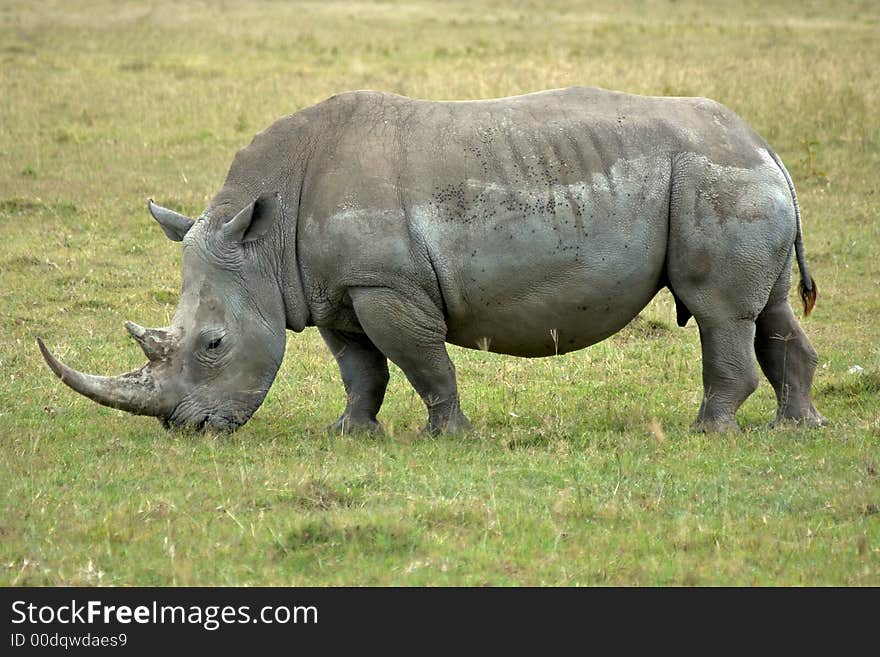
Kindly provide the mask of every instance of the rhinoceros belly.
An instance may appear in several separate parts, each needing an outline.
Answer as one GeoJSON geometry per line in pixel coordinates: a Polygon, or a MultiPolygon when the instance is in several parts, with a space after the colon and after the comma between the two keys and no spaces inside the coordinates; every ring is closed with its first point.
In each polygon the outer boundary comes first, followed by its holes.
{"type": "Polygon", "coordinates": [[[622,166],[604,176],[593,176],[590,181],[534,191],[513,190],[474,183],[476,202],[458,210],[456,218],[435,212],[422,217],[421,225],[436,269],[447,313],[447,341],[457,345],[513,355],[537,357],[579,349],[608,337],[631,321],[658,291],[665,261],[668,208],[668,176],[646,177],[644,167],[622,166]]]}
{"type": "Polygon", "coordinates": [[[522,243],[508,252],[512,256],[521,255],[521,266],[511,262],[481,267],[479,262],[462,269],[461,297],[466,301],[448,307],[447,340],[455,345],[520,356],[536,357],[576,350],[600,341],[621,329],[648,303],[657,291],[664,258],[651,257],[646,253],[637,260],[628,260],[608,251],[597,251],[595,261],[554,262],[550,259],[541,260],[522,243]]]}
{"type": "Polygon", "coordinates": [[[591,286],[589,273],[576,271],[564,272],[557,278],[544,281],[548,287],[523,288],[507,299],[480,308],[473,304],[466,312],[448,316],[447,341],[460,346],[525,357],[538,357],[564,353],[591,345],[604,339],[621,329],[648,303],[657,290],[656,277],[646,270],[646,278],[635,285],[627,286],[620,284],[607,287],[591,286]]]}

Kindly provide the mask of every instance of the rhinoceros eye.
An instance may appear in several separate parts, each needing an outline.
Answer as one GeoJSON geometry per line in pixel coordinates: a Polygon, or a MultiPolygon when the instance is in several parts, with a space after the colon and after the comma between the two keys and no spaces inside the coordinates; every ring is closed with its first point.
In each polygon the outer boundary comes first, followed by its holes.
{"type": "Polygon", "coordinates": [[[223,342],[227,332],[221,329],[212,327],[203,331],[199,337],[199,353],[201,357],[206,358],[211,362],[218,357],[224,350],[225,343],[223,342]]]}

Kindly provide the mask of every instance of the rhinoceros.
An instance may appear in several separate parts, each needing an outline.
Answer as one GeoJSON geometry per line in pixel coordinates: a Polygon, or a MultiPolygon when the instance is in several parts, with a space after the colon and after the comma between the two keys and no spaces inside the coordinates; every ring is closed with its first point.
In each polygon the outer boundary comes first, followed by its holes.
{"type": "Polygon", "coordinates": [[[446,343],[524,357],[541,357],[582,349],[621,331],[665,286],[673,296],[679,326],[694,317],[701,339],[703,396],[694,427],[706,431],[736,429],[735,411],[759,384],[755,359],[777,393],[776,421],[790,419],[811,427],[826,424],[810,399],[817,354],[796,319],[788,299],[793,258],[800,271],[799,295],[809,315],[818,290],[806,267],[799,208],[792,181],[781,160],[757,133],[726,106],[705,98],[641,96],[592,88],[567,88],[493,100],[428,102],[370,90],[343,93],[276,121],[236,154],[223,186],[197,221],[149,201],[149,210],[169,239],[182,242],[182,291],[170,328],[148,329],[127,321],[126,326],[149,360],[142,368],[113,378],[83,374],[62,364],[37,340],[47,364],[69,387],[103,405],[160,418],[165,426],[232,430],[244,424],[261,404],[283,359],[287,330],[298,332],[315,325],[338,363],[348,402],[332,430],[382,430],[377,418],[389,378],[388,359],[398,365],[427,406],[429,433],[468,429],[446,343]]]}

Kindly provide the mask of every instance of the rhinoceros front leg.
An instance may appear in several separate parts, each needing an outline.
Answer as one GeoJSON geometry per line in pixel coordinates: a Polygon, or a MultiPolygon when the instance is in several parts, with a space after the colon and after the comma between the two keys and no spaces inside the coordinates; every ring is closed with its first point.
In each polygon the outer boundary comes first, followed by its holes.
{"type": "Polygon", "coordinates": [[[755,337],[755,323],[750,319],[736,319],[725,321],[713,321],[697,319],[701,341],[704,391],[703,399],[694,428],[703,431],[715,431],[738,430],[734,414],[748,396],[757,389],[759,380],[755,365],[754,341],[755,337]]]}
{"type": "Polygon", "coordinates": [[[399,366],[427,406],[428,423],[424,430],[432,434],[469,430],[471,425],[460,409],[454,365],[448,355],[445,344],[446,326],[442,313],[423,293],[415,291],[406,294],[389,288],[354,288],[350,293],[357,318],[370,340],[392,361],[399,366]]]}
{"type": "Polygon", "coordinates": [[[370,340],[366,335],[328,329],[319,328],[319,332],[336,359],[347,395],[346,407],[339,419],[327,428],[331,431],[345,433],[356,431],[381,432],[382,428],[376,417],[383,401],[389,378],[387,358],[370,340]]]}

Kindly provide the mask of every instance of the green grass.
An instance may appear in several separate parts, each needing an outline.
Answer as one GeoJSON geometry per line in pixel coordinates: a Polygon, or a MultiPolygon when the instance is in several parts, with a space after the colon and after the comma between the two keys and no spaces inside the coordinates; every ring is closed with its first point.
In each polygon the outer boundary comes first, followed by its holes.
{"type": "Polygon", "coordinates": [[[880,157],[880,10],[875,2],[561,2],[207,3],[31,2],[8,0],[0,10],[0,584],[591,585],[879,585],[880,575],[880,227],[877,218],[880,157]],[[822,291],[816,312],[802,323],[820,354],[813,398],[832,424],[823,431],[765,427],[776,405],[766,380],[739,412],[742,434],[710,437],[689,432],[701,395],[698,333],[693,324],[677,329],[671,298],[664,291],[627,330],[590,349],[554,359],[526,360],[452,348],[466,412],[476,424],[472,436],[429,438],[418,435],[425,409],[395,368],[381,417],[387,437],[329,436],[319,431],[340,412],[344,397],[335,364],[314,330],[289,337],[287,358],[266,401],[249,424],[232,436],[166,434],[157,422],[97,406],[60,385],[42,361],[33,339],[41,335],[63,360],[90,372],[115,373],[140,365],[141,356],[121,326],[126,318],[151,326],[166,326],[176,305],[181,255],[147,216],[146,198],[197,216],[221,184],[234,152],[275,119],[344,89],[376,88],[427,98],[475,98],[507,95],[574,84],[590,84],[640,93],[708,95],[732,107],[772,143],[792,172],[802,205],[808,261],[822,291]]]}

